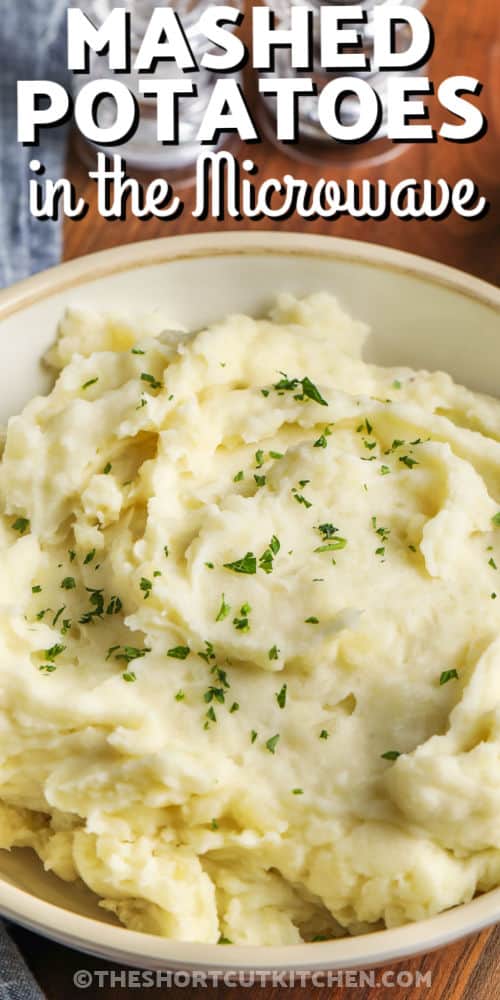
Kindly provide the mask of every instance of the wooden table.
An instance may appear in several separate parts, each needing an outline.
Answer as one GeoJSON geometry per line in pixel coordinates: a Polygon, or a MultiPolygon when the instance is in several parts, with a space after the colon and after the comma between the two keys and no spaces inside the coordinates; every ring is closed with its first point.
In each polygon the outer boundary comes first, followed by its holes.
{"type": "MultiPolygon", "coordinates": [[[[379,243],[414,252],[466,270],[492,282],[500,282],[499,222],[500,150],[500,59],[499,0],[452,0],[429,0],[428,12],[436,31],[436,46],[429,75],[438,84],[445,76],[464,73],[481,79],[485,88],[479,100],[489,119],[489,132],[480,142],[467,145],[452,144],[441,140],[436,144],[409,146],[397,157],[375,165],[341,166],[333,157],[329,166],[297,162],[267,142],[245,150],[258,164],[261,178],[281,175],[287,171],[314,182],[323,175],[337,178],[341,184],[346,177],[375,179],[382,177],[393,184],[404,178],[446,178],[450,183],[461,177],[472,176],[493,207],[482,221],[464,221],[453,215],[443,222],[402,221],[391,217],[384,221],[359,221],[345,217],[334,223],[323,221],[308,223],[294,217],[279,227],[304,232],[319,232],[379,243]]],[[[500,993],[500,929],[488,931],[434,953],[393,967],[413,971],[432,971],[433,988],[322,989],[308,988],[307,995],[328,1000],[347,997],[410,1000],[427,996],[433,1000],[489,1000],[500,993]]],[[[66,224],[65,255],[69,258],[124,243],[187,232],[249,228],[248,222],[197,222],[191,215],[194,202],[192,190],[182,191],[187,209],[176,222],[146,221],[105,222],[96,214],[93,182],[89,182],[84,169],[72,153],[68,173],[92,208],[84,221],[66,224]]],[[[114,969],[110,964],[57,946],[18,929],[16,937],[50,1000],[86,995],[107,1000],[117,996],[132,1000],[139,990],[104,987],[78,991],[73,985],[73,972],[82,968],[91,970],[114,969]]],[[[260,990],[219,986],[215,993],[221,998],[245,997],[249,1000],[274,1000],[280,992],[279,987],[260,990]]],[[[168,995],[186,998],[196,991],[174,987],[168,995]]],[[[442,118],[436,104],[431,111],[433,122],[439,127],[442,118]]],[[[285,992],[293,1000],[298,1000],[305,991],[297,988],[285,992]]],[[[275,224],[268,220],[252,224],[251,228],[275,228],[275,224]]],[[[167,990],[142,990],[153,996],[167,995],[167,990]]]]}

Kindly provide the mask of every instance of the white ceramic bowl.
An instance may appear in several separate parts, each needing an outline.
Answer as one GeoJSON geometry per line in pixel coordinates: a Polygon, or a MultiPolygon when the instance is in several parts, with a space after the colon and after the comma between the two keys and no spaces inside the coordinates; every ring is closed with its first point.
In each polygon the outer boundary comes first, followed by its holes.
{"type": "MultiPolygon", "coordinates": [[[[280,290],[300,295],[321,290],[333,291],[354,315],[370,323],[373,332],[368,345],[369,357],[384,363],[443,369],[471,387],[498,395],[500,363],[500,291],[482,282],[428,260],[362,243],[296,234],[243,234],[184,237],[134,245],[94,255],[56,268],[0,294],[0,423],[48,385],[39,359],[54,338],[55,327],[65,307],[71,304],[137,313],[157,306],[170,326],[180,321],[195,328],[234,310],[260,313],[280,290]]],[[[364,967],[396,960],[438,947],[500,919],[500,889],[428,920],[398,928],[335,941],[283,947],[246,947],[180,943],[126,930],[99,909],[92,894],[80,886],[69,885],[44,872],[32,852],[18,850],[0,853],[0,912],[18,922],[60,942],[115,961],[153,969],[324,969],[364,967]]]]}

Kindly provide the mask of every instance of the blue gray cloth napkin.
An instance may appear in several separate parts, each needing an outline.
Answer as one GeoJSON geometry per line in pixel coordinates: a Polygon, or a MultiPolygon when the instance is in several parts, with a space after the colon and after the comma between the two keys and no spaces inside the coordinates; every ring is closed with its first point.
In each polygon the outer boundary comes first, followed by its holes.
{"type": "MultiPolygon", "coordinates": [[[[66,129],[48,129],[39,148],[23,147],[17,143],[17,80],[22,79],[52,79],[67,86],[65,43],[65,12],[69,4],[64,0],[0,0],[0,288],[54,264],[60,260],[62,242],[61,225],[57,222],[35,220],[29,213],[28,199],[29,165],[31,159],[36,158],[44,163],[47,177],[54,179],[64,176],[66,129]]],[[[4,926],[0,921],[0,1000],[43,1000],[43,995],[4,926]]]]}
{"type": "Polygon", "coordinates": [[[4,925],[0,923],[0,1000],[44,1000],[44,996],[25,964],[18,950],[6,930],[4,925]]]}
{"type": "Polygon", "coordinates": [[[65,11],[72,4],[63,0],[0,0],[0,285],[0,289],[58,262],[61,254],[62,235],[60,222],[35,220],[28,211],[28,180],[35,175],[29,171],[29,162],[36,157],[46,166],[45,177],[55,180],[63,176],[67,136],[65,128],[42,129],[41,147],[24,147],[17,143],[17,81],[21,79],[49,79],[67,85],[65,26],[65,11]]]}

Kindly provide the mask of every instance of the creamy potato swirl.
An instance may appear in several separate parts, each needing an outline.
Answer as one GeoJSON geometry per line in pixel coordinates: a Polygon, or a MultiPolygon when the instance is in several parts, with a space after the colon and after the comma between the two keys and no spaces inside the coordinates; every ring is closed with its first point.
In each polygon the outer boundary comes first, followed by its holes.
{"type": "Polygon", "coordinates": [[[82,879],[126,926],[178,939],[278,945],[422,919],[500,884],[500,402],[457,386],[447,374],[377,367],[361,360],[366,331],[325,294],[298,301],[284,295],[266,320],[234,315],[194,334],[165,330],[161,316],[129,323],[110,315],[68,312],[48,361],[58,373],[52,390],[9,421],[0,469],[0,846],[29,845],[62,880],[82,879]]]}

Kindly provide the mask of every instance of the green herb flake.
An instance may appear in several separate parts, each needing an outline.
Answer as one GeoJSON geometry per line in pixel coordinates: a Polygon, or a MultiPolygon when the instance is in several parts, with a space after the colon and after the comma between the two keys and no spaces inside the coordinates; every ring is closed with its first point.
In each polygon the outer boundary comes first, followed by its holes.
{"type": "Polygon", "coordinates": [[[277,451],[271,450],[269,453],[270,458],[274,460],[278,460],[283,458],[284,457],[283,453],[277,451]]]}
{"type": "Polygon", "coordinates": [[[18,517],[12,525],[12,530],[17,531],[20,535],[24,535],[30,528],[30,520],[26,518],[22,517],[18,517]]]}
{"type": "Polygon", "coordinates": [[[386,465],[382,465],[380,469],[380,474],[383,476],[390,474],[391,471],[390,467],[386,465]]]}
{"type": "Polygon", "coordinates": [[[441,673],[439,682],[440,686],[444,685],[453,679],[459,679],[459,675],[456,669],[449,669],[451,670],[446,670],[441,673]]]}
{"type": "Polygon", "coordinates": [[[493,557],[491,557],[488,561],[488,565],[495,570],[497,570],[497,565],[493,557]]]}
{"type": "Polygon", "coordinates": [[[402,388],[402,384],[399,380],[395,379],[392,383],[392,387],[395,389],[399,390],[402,388]]]}
{"type": "Polygon", "coordinates": [[[492,522],[495,527],[500,527],[500,511],[498,511],[492,518],[492,522]]]}
{"type": "Polygon", "coordinates": [[[227,564],[224,564],[224,567],[235,572],[251,575],[256,574],[257,570],[257,561],[255,555],[251,552],[247,552],[243,558],[227,564]]]}
{"type": "Polygon", "coordinates": [[[40,666],[39,669],[40,672],[51,673],[55,671],[57,669],[55,664],[53,663],[48,663],[50,664],[45,664],[40,666]]]}
{"type": "Polygon", "coordinates": [[[111,472],[112,468],[112,465],[109,461],[105,466],[103,470],[103,474],[106,475],[107,475],[111,472]]]}
{"type": "Polygon", "coordinates": [[[322,729],[319,735],[319,738],[324,740],[328,739],[329,735],[327,731],[328,730],[322,729]]]}
{"type": "Polygon", "coordinates": [[[142,372],[140,378],[141,380],[149,384],[153,390],[162,389],[162,382],[156,379],[152,374],[142,372]]]}
{"type": "Polygon", "coordinates": [[[336,538],[317,547],[314,550],[315,553],[320,553],[334,551],[338,551],[344,549],[347,545],[347,541],[344,537],[337,536],[336,538]]]}
{"type": "Polygon", "coordinates": [[[308,500],[303,495],[298,493],[295,488],[291,490],[295,500],[300,504],[304,505],[308,510],[313,504],[308,500]]]}
{"type": "Polygon", "coordinates": [[[186,659],[190,652],[190,647],[180,645],[167,650],[167,656],[178,659],[182,660],[186,659]]]}
{"type": "Polygon", "coordinates": [[[396,750],[390,750],[381,754],[381,758],[392,761],[396,760],[402,754],[396,750]]]}
{"type": "Polygon", "coordinates": [[[61,583],[61,589],[70,590],[76,588],[76,580],[72,577],[65,577],[61,583]]]}
{"type": "Polygon", "coordinates": [[[239,470],[235,475],[233,478],[233,482],[238,482],[243,480],[244,478],[244,472],[243,470],[239,470]]]}
{"type": "Polygon", "coordinates": [[[138,347],[133,347],[130,352],[134,355],[144,355],[145,353],[146,352],[138,347]]]}
{"type": "Polygon", "coordinates": [[[399,457],[399,461],[404,464],[408,468],[412,470],[414,466],[420,464],[416,460],[407,455],[399,457]]]}
{"type": "Polygon", "coordinates": [[[122,676],[124,681],[128,683],[132,683],[136,681],[136,675],[133,671],[129,671],[124,673],[123,674],[122,676]]]}
{"type": "Polygon", "coordinates": [[[87,553],[84,559],[83,564],[86,565],[90,564],[93,560],[96,554],[96,550],[95,548],[88,553],[87,553]]]}
{"type": "Polygon", "coordinates": [[[32,586],[32,593],[35,594],[39,593],[42,591],[42,587],[39,585],[34,585],[36,586],[32,586]]]}
{"type": "Polygon", "coordinates": [[[124,661],[128,663],[132,662],[133,660],[145,657],[147,653],[151,652],[151,648],[145,647],[142,649],[135,647],[127,646],[121,647],[110,647],[113,652],[121,649],[121,652],[117,652],[114,658],[118,661],[124,661]]]}
{"type": "Polygon", "coordinates": [[[296,788],[292,789],[292,794],[295,795],[302,795],[303,793],[303,789],[301,788],[296,788]]]}
{"type": "Polygon", "coordinates": [[[327,443],[326,436],[323,434],[314,442],[313,447],[316,448],[325,448],[327,447],[327,443]]]}
{"type": "Polygon", "coordinates": [[[267,476],[263,475],[254,474],[254,479],[258,487],[262,487],[266,485],[266,477],[267,476]]]}
{"type": "Polygon", "coordinates": [[[257,739],[258,735],[257,731],[253,730],[251,730],[250,739],[251,744],[255,743],[255,742],[257,739]]]}
{"type": "Polygon", "coordinates": [[[269,544],[269,547],[275,556],[280,550],[281,545],[279,540],[276,535],[273,535],[269,544]]]}
{"type": "Polygon", "coordinates": [[[75,560],[76,556],[76,552],[73,550],[69,550],[68,553],[69,561],[72,562],[75,560]]]}
{"type": "Polygon", "coordinates": [[[276,734],[268,739],[265,744],[266,748],[270,753],[275,754],[278,743],[280,739],[280,734],[276,734]]]}
{"type": "Polygon", "coordinates": [[[112,595],[105,613],[110,616],[118,614],[122,609],[122,602],[120,598],[116,595],[112,595]]]}
{"type": "Polygon", "coordinates": [[[229,710],[231,714],[239,710],[240,706],[238,702],[233,702],[229,710]]]}
{"type": "Polygon", "coordinates": [[[268,657],[269,661],[278,660],[279,656],[279,648],[275,645],[274,645],[269,649],[268,653],[268,657]]]}
{"type": "Polygon", "coordinates": [[[212,830],[217,830],[219,829],[219,825],[216,819],[212,817],[210,826],[212,830]]]}
{"type": "Polygon", "coordinates": [[[152,590],[153,586],[152,581],[142,576],[140,583],[140,589],[144,594],[144,600],[148,599],[151,595],[152,590]]]}
{"type": "Polygon", "coordinates": [[[85,390],[94,385],[99,381],[98,377],[94,377],[83,384],[81,387],[82,390],[85,390]]]}
{"type": "Polygon", "coordinates": [[[264,463],[264,452],[262,449],[258,449],[255,454],[255,458],[256,468],[260,469],[264,463]]]}
{"type": "Polygon", "coordinates": [[[310,616],[309,618],[305,619],[305,623],[310,624],[319,624],[319,620],[318,618],[314,616],[310,616]]]}
{"type": "Polygon", "coordinates": [[[323,406],[328,406],[327,401],[323,398],[315,384],[307,377],[304,377],[301,382],[304,396],[323,406]]]}
{"type": "Polygon", "coordinates": [[[229,615],[231,608],[230,604],[225,601],[225,596],[226,595],[222,594],[220,607],[215,619],[216,623],[222,621],[229,615]]]}
{"type": "Polygon", "coordinates": [[[219,938],[217,943],[221,945],[229,945],[233,943],[230,939],[221,934],[219,938]]]}
{"type": "Polygon", "coordinates": [[[284,709],[286,704],[287,692],[287,685],[285,682],[278,693],[277,691],[276,695],[275,695],[277,703],[280,709],[284,709]]]}

